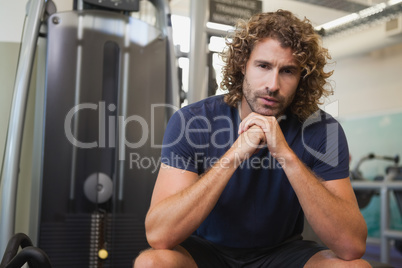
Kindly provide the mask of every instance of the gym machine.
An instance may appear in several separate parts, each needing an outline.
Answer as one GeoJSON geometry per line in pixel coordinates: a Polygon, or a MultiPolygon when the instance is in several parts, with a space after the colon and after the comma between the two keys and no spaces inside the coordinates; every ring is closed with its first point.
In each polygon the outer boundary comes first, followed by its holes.
{"type": "Polygon", "coordinates": [[[359,206],[361,209],[366,207],[370,202],[373,196],[380,196],[380,250],[381,262],[388,263],[390,258],[390,241],[395,240],[395,248],[402,253],[402,231],[398,230],[392,230],[390,227],[390,194],[393,193],[396,199],[397,207],[402,215],[402,167],[398,165],[400,159],[398,154],[396,157],[377,155],[371,153],[362,157],[351,171],[350,176],[359,206]],[[367,161],[371,161],[372,160],[377,160],[394,162],[393,165],[387,167],[385,176],[376,176],[373,181],[366,179],[361,171],[361,165],[367,161]]]}
{"type": "Polygon", "coordinates": [[[21,52],[29,51],[29,55],[20,56],[10,122],[2,181],[1,254],[5,249],[4,238],[11,239],[14,231],[16,185],[17,181],[22,129],[29,83],[38,36],[45,38],[46,53],[44,89],[37,88],[35,121],[34,150],[31,202],[32,211],[30,236],[37,242],[38,247],[46,253],[54,267],[130,267],[138,252],[148,247],[145,236],[144,222],[157,173],[164,128],[169,117],[179,106],[179,94],[177,69],[171,33],[170,13],[167,0],[140,1],[136,0],[76,0],[72,11],[62,12],[49,12],[51,1],[31,0],[21,52]],[[136,17],[145,3],[155,11],[150,24],[136,17]]]}
{"type": "MultiPolygon", "coordinates": [[[[359,181],[361,182],[368,181],[364,176],[361,170],[362,164],[370,160],[380,160],[394,162],[394,166],[388,167],[386,172],[387,174],[393,169],[397,168],[400,160],[399,155],[393,156],[395,157],[378,155],[371,153],[367,155],[362,157],[361,157],[355,166],[350,173],[350,177],[352,181],[359,181]]],[[[374,195],[379,195],[379,192],[375,190],[355,190],[355,194],[358,202],[359,208],[362,209],[366,207],[370,203],[371,199],[374,195]]],[[[376,176],[373,181],[383,181],[385,177],[381,176],[376,176]]],[[[394,179],[399,180],[402,178],[398,176],[395,176],[394,179]]],[[[401,202],[400,206],[402,212],[402,203],[401,202]]]]}
{"type": "Polygon", "coordinates": [[[0,268],[19,268],[26,264],[31,268],[52,268],[49,258],[45,252],[39,248],[34,246],[30,238],[26,235],[22,233],[17,233],[10,239],[8,243],[5,251],[3,257],[0,262],[0,268]],[[21,251],[18,251],[20,247],[21,247],[21,251]]]}

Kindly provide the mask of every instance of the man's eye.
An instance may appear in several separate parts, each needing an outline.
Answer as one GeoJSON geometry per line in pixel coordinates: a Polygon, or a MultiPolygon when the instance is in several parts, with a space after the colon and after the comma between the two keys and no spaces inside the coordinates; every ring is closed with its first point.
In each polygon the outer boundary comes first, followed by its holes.
{"type": "Polygon", "coordinates": [[[284,73],[289,74],[293,74],[294,72],[294,71],[290,69],[287,69],[283,70],[284,73]]]}

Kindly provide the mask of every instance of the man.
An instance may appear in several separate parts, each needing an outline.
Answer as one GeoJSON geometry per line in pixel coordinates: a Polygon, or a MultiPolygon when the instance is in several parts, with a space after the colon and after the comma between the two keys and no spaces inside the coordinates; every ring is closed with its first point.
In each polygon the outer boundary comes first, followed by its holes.
{"type": "Polygon", "coordinates": [[[170,120],[165,133],[161,167],[155,186],[150,208],[145,221],[148,241],[152,249],[143,252],[135,261],[134,267],[369,267],[368,263],[360,259],[364,253],[367,228],[358,207],[348,176],[348,149],[344,134],[338,123],[331,117],[318,109],[319,99],[331,92],[324,88],[327,79],[332,73],[323,70],[329,56],[327,50],[320,46],[319,39],[308,20],[301,21],[288,11],[280,11],[253,16],[247,23],[239,22],[223,57],[225,64],[222,85],[229,93],[224,96],[215,96],[185,107],[177,112],[170,120]],[[320,246],[314,242],[301,240],[304,216],[328,248],[320,246]]]}

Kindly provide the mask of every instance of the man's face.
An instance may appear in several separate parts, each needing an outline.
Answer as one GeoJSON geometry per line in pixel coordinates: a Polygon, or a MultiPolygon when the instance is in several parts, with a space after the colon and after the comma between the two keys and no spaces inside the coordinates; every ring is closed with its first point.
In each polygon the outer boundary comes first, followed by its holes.
{"type": "Polygon", "coordinates": [[[300,80],[301,72],[301,68],[293,56],[291,48],[283,48],[277,40],[271,38],[267,38],[256,43],[244,70],[243,92],[242,105],[242,115],[246,116],[249,112],[255,112],[263,115],[279,117],[284,114],[285,110],[291,103],[294,97],[300,80]]]}

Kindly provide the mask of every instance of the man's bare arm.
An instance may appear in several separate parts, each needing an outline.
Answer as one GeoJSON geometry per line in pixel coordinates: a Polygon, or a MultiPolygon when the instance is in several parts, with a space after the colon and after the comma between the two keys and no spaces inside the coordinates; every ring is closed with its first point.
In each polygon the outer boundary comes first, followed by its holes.
{"type": "Polygon", "coordinates": [[[285,139],[277,121],[275,117],[267,117],[254,113],[250,113],[242,122],[239,128],[239,133],[247,131],[250,126],[259,126],[265,133],[267,145],[272,155],[282,163],[282,167],[297,196],[306,217],[313,229],[324,243],[339,257],[346,260],[361,258],[365,251],[365,246],[367,234],[367,228],[364,219],[359,210],[355,196],[349,180],[349,178],[340,179],[331,181],[323,181],[315,176],[302,162],[291,149],[288,145],[285,139]]]}
{"type": "Polygon", "coordinates": [[[367,233],[367,228],[364,219],[359,210],[357,203],[349,178],[340,179],[329,181],[323,181],[318,178],[295,156],[286,160],[286,166],[284,169],[292,186],[295,191],[307,219],[313,229],[323,242],[339,257],[346,260],[351,260],[361,258],[365,252],[367,233]]]}
{"type": "Polygon", "coordinates": [[[229,150],[204,175],[199,178],[196,173],[182,170],[164,165],[161,168],[155,186],[150,208],[147,215],[145,223],[147,238],[150,245],[155,249],[172,249],[183,241],[195,231],[210,213],[234,172],[243,160],[252,155],[261,142],[264,138],[264,134],[259,127],[254,127],[240,136],[229,150]]]}

